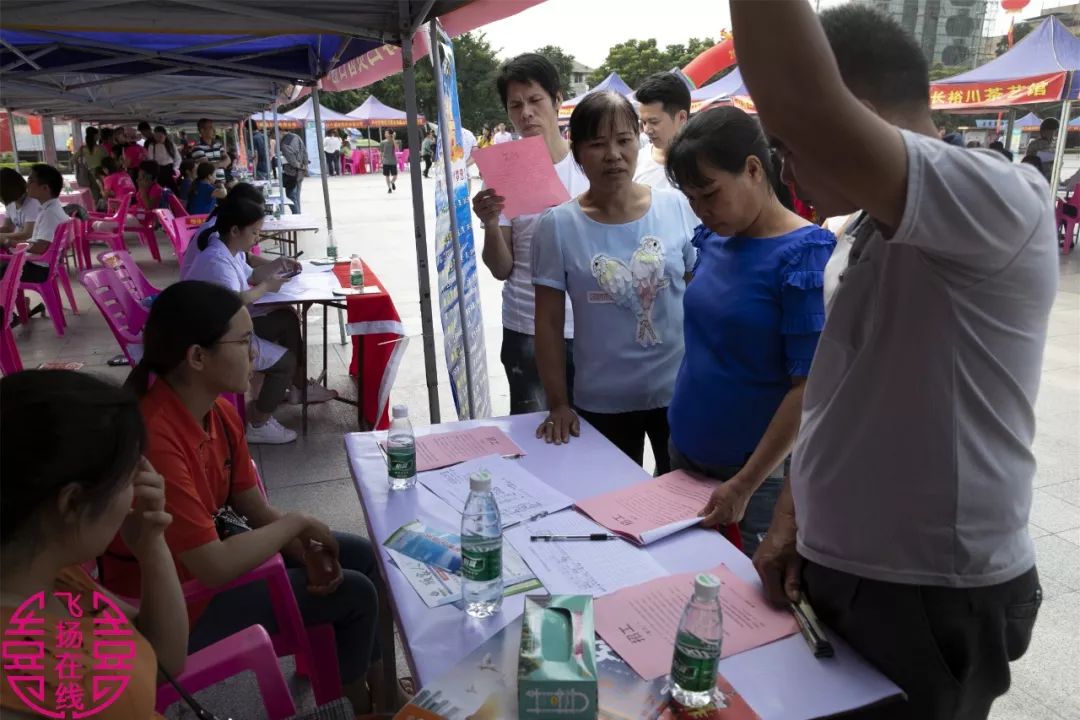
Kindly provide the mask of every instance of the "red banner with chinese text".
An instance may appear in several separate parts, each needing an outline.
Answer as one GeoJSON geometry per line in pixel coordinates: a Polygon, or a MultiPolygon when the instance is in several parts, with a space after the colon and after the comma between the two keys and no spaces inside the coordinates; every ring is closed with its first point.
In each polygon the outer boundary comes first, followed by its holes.
{"type": "Polygon", "coordinates": [[[1002,82],[945,83],[932,83],[930,89],[930,104],[932,110],[960,110],[993,108],[1026,104],[1050,102],[1060,100],[1065,88],[1067,72],[1057,72],[1002,82]]]}

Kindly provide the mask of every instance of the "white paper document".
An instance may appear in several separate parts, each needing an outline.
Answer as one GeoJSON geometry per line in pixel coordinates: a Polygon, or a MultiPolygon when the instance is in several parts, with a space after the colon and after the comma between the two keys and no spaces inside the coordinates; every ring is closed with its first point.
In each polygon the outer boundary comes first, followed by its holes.
{"type": "Polygon", "coordinates": [[[548,485],[526,470],[515,460],[493,455],[464,462],[441,470],[423,473],[418,477],[425,486],[459,512],[463,512],[469,492],[469,478],[472,474],[485,471],[491,474],[492,481],[492,491],[499,508],[502,526],[506,528],[530,519],[570,507],[574,503],[571,498],[548,485]]]}
{"type": "MultiPolygon", "coordinates": [[[[461,576],[436,566],[423,563],[393,549],[387,548],[388,553],[409,583],[420,596],[428,607],[437,607],[459,601],[461,597],[461,576]]],[[[521,557],[509,543],[503,542],[503,569],[504,595],[510,595],[533,590],[540,587],[540,583],[521,557]]]]}
{"type": "Polygon", "coordinates": [[[537,534],[555,534],[584,535],[607,532],[603,527],[574,511],[565,511],[517,526],[506,531],[504,536],[518,551],[550,594],[578,594],[601,595],[667,575],[666,571],[648,552],[621,539],[606,541],[570,541],[532,542],[529,536],[537,534]]]}

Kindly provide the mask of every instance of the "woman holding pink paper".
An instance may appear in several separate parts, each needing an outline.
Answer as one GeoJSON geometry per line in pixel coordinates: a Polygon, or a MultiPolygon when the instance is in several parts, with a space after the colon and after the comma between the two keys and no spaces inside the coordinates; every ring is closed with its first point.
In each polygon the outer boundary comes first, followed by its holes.
{"type": "Polygon", "coordinates": [[[694,238],[699,254],[693,281],[685,296],[685,350],[669,412],[672,466],[721,481],[703,510],[705,526],[739,523],[744,552],[752,556],[769,524],[783,482],[784,461],[796,439],[804,385],[825,318],[823,294],[824,268],[836,243],[832,233],[809,222],[784,207],[778,197],[770,148],[758,122],[739,109],[723,107],[698,114],[688,122],[669,148],[667,172],[674,185],[682,190],[703,222],[694,238]]]}

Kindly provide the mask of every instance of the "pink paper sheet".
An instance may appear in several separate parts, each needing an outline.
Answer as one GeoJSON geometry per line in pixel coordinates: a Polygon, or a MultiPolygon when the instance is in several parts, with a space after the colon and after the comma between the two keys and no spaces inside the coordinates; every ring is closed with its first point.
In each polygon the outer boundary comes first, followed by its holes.
{"type": "Polygon", "coordinates": [[[497,194],[505,198],[504,216],[511,220],[521,215],[538,213],[567,201],[571,198],[555,171],[546,145],[541,137],[534,136],[474,150],[471,156],[479,168],[485,187],[494,189],[497,194]]]}
{"type": "MultiPolygon", "coordinates": [[[[693,591],[695,572],[669,576],[620,590],[595,600],[596,630],[607,643],[637,672],[646,680],[653,680],[670,672],[675,636],[682,612],[693,591]]],[[[800,631],[791,612],[773,609],[758,590],[740,579],[723,564],[708,571],[718,577],[722,583],[720,598],[723,611],[723,630],[722,657],[728,657],[783,638],[800,631]]]]}
{"type": "Polygon", "coordinates": [[[416,455],[417,471],[421,472],[451,466],[467,460],[494,454],[503,455],[524,455],[523,451],[499,428],[492,426],[483,426],[464,430],[416,437],[416,455]]]}
{"type": "MultiPolygon", "coordinates": [[[[679,469],[661,476],[615,491],[576,502],[577,508],[608,529],[642,545],[648,544],[651,540],[641,535],[675,524],[672,533],[684,528],[686,520],[696,520],[699,512],[704,508],[716,484],[698,480],[679,469]]],[[[661,536],[667,536],[663,532],[654,534],[661,536]]]]}

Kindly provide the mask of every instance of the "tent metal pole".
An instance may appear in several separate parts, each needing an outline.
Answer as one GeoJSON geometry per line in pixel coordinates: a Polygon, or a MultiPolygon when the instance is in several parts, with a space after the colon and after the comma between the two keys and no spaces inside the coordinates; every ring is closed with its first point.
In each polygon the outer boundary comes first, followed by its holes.
{"type": "MultiPolygon", "coordinates": [[[[278,91],[275,84],[274,91],[275,93],[273,105],[273,119],[276,156],[281,157],[282,156],[280,132],[278,120],[278,91]]],[[[285,204],[284,177],[283,163],[278,162],[278,180],[279,198],[281,205],[282,214],[284,214],[285,204]]]]}
{"type": "Polygon", "coordinates": [[[250,155],[252,166],[252,177],[254,177],[257,164],[256,150],[254,140],[255,129],[254,122],[250,114],[247,122],[248,126],[250,155]]]}
{"type": "Polygon", "coordinates": [[[1056,198],[1058,186],[1060,178],[1064,152],[1068,130],[1069,117],[1072,104],[1072,100],[1066,100],[1063,104],[1059,124],[1058,133],[1055,150],[1053,167],[1050,180],[1051,199],[1056,198]]]}
{"type": "MultiPolygon", "coordinates": [[[[476,419],[476,409],[472,362],[472,350],[468,328],[464,279],[462,271],[463,262],[459,237],[460,233],[455,206],[455,192],[450,150],[452,146],[449,123],[444,121],[440,126],[439,131],[442,140],[444,176],[449,200],[449,215],[454,255],[454,276],[458,297],[457,305],[462,339],[468,403],[468,418],[476,419]]],[[[435,22],[429,23],[430,33],[431,60],[434,67],[439,68],[441,61],[441,50],[435,22]]],[[[448,102],[444,97],[442,84],[436,77],[435,87],[437,107],[444,107],[444,102],[448,102]]],[[[410,147],[419,147],[419,140],[414,146],[410,137],[410,147]]]]}
{"type": "Polygon", "coordinates": [[[1016,109],[1010,109],[1006,129],[1005,142],[1003,143],[1006,151],[1011,151],[1011,145],[1016,116],[1016,109]]]}
{"type": "Polygon", "coordinates": [[[13,157],[16,171],[22,174],[22,172],[18,156],[17,137],[15,129],[15,118],[13,113],[9,111],[9,129],[11,138],[13,157]]]}
{"type": "Polygon", "coordinates": [[[52,116],[43,116],[42,121],[43,159],[44,163],[56,167],[58,162],[55,139],[55,126],[52,116]]]}
{"type": "MultiPolygon", "coordinates": [[[[422,336],[429,407],[430,424],[441,423],[438,389],[429,266],[425,217],[424,192],[419,162],[410,162],[410,178],[413,201],[414,229],[422,327],[422,336]]],[[[407,130],[410,147],[419,147],[419,135],[417,122],[418,110],[412,40],[414,30],[409,12],[409,2],[400,2],[400,10],[404,91],[408,126],[407,130]]]]}
{"type": "Polygon", "coordinates": [[[329,236],[327,245],[335,245],[332,232],[333,228],[328,183],[328,166],[326,154],[323,150],[323,144],[325,133],[321,118],[321,112],[319,88],[317,86],[312,88],[312,99],[316,129],[316,135],[317,151],[321,176],[321,185],[323,194],[327,228],[329,236]]]}

